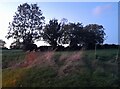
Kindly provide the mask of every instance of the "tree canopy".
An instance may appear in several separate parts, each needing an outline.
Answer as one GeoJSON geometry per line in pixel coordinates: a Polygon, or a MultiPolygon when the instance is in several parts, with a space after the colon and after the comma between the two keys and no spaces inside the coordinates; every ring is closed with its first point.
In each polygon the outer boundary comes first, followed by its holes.
{"type": "Polygon", "coordinates": [[[38,4],[32,4],[30,5],[26,3],[25,3],[17,7],[17,12],[15,12],[15,16],[13,16],[13,20],[10,24],[9,22],[9,30],[7,36],[5,37],[9,38],[7,39],[12,38],[16,40],[10,45],[21,45],[21,43],[27,47],[26,45],[31,44],[33,44],[35,41],[36,40],[41,38],[48,43],[54,48],[55,48],[60,45],[69,44],[70,47],[83,46],[87,46],[85,47],[93,46],[93,48],[95,44],[99,44],[103,43],[105,39],[105,35],[106,35],[104,31],[104,27],[102,25],[94,24],[89,24],[85,26],[83,26],[81,22],[74,23],[68,22],[70,23],[66,23],[68,20],[64,18],[60,22],[56,19],[55,18],[51,20],[50,20],[48,24],[45,24],[44,21],[45,17],[42,14],[42,12],[37,5],[38,4]]]}
{"type": "Polygon", "coordinates": [[[49,24],[46,24],[44,29],[43,30],[43,40],[47,42],[52,46],[55,47],[59,45],[59,39],[60,39],[62,34],[61,27],[62,27],[60,22],[59,24],[57,19],[53,19],[49,21],[49,24]]]}
{"type": "Polygon", "coordinates": [[[65,44],[69,44],[72,48],[74,46],[78,46],[79,43],[81,39],[82,31],[83,28],[82,23],[76,23],[78,24],[74,23],[71,23],[67,24],[63,26],[63,30],[62,39],[61,39],[64,45],[65,44]]]}
{"type": "Polygon", "coordinates": [[[67,44],[65,43],[69,44],[70,47],[81,46],[89,46],[87,45],[91,46],[94,46],[96,44],[100,44],[104,42],[104,35],[105,37],[104,29],[102,25],[94,24],[85,25],[87,26],[83,27],[82,23],[79,23],[79,22],[77,23],[70,23],[63,26],[65,27],[61,28],[64,30],[61,38],[62,39],[62,43],[65,44],[67,44]]]}
{"type": "Polygon", "coordinates": [[[85,31],[86,29],[86,33],[83,33],[87,36],[86,37],[84,41],[86,44],[86,46],[93,46],[93,48],[95,44],[102,44],[103,43],[105,39],[105,35],[106,35],[104,31],[104,29],[102,25],[94,24],[88,24],[90,25],[86,25],[84,28],[85,31]]]}
{"type": "Polygon", "coordinates": [[[42,16],[42,12],[37,5],[38,4],[32,4],[30,5],[26,3],[23,4],[19,6],[18,7],[16,13],[15,11],[15,16],[13,16],[13,20],[10,24],[9,22],[9,31],[6,37],[9,39],[9,38],[13,38],[14,39],[18,42],[19,41],[23,43],[24,44],[33,43],[35,43],[33,42],[41,37],[41,33],[42,25],[44,24],[44,20],[45,18],[46,17],[42,16]]]}

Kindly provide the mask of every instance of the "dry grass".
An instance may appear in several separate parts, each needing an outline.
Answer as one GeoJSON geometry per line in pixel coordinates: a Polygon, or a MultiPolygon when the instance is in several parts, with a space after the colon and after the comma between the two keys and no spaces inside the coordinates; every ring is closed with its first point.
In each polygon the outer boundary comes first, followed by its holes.
{"type": "MultiPolygon", "coordinates": [[[[4,69],[3,72],[3,86],[6,87],[19,86],[22,82],[23,86],[27,86],[24,84],[28,84],[28,86],[39,86],[39,84],[46,86],[46,84],[50,84],[48,83],[48,79],[51,83],[50,86],[63,86],[65,82],[67,84],[64,86],[70,85],[68,86],[73,86],[73,85],[75,81],[75,85],[74,86],[81,85],[85,86],[89,84],[85,82],[91,81],[91,84],[98,86],[106,86],[106,85],[114,83],[114,81],[118,78],[116,77],[117,65],[113,62],[108,61],[96,60],[94,58],[94,53],[93,51],[89,51],[85,52],[84,51],[70,52],[60,52],[48,51],[46,52],[29,52],[25,53],[25,56],[23,60],[17,62],[17,61],[12,64],[14,64],[11,68],[9,67],[4,69]],[[105,84],[103,85],[103,82],[98,82],[100,81],[104,81],[105,79],[105,84]],[[32,82],[27,82],[30,80],[32,82]],[[108,77],[106,76],[107,74],[108,76],[108,77]],[[54,71],[49,71],[52,70],[54,71]],[[44,78],[42,77],[45,76],[44,78]],[[26,80],[25,82],[23,81],[26,80]],[[51,77],[52,75],[52,79],[51,77]],[[114,77],[115,75],[115,79],[114,77]],[[94,77],[91,77],[92,76],[94,77]],[[108,83],[109,82],[111,83],[108,83]]],[[[102,53],[101,50],[100,52],[102,53]]],[[[99,56],[102,57],[104,56],[99,56]]]]}
{"type": "Polygon", "coordinates": [[[58,71],[58,75],[61,76],[67,75],[78,70],[80,70],[80,65],[82,70],[82,66],[86,65],[85,64],[83,60],[82,61],[82,56],[83,52],[81,51],[79,52],[75,52],[71,55],[62,55],[60,58],[61,61],[65,60],[64,61],[64,65],[61,66],[58,71]]]}
{"type": "Polygon", "coordinates": [[[35,61],[32,62],[32,65],[35,66],[43,67],[48,66],[54,66],[55,64],[54,60],[52,59],[54,54],[54,51],[49,51],[45,52],[40,52],[38,57],[37,57],[35,61]]]}
{"type": "Polygon", "coordinates": [[[39,54],[36,52],[26,52],[24,60],[21,61],[17,63],[15,63],[10,67],[13,69],[17,68],[28,67],[35,61],[39,54]]]}
{"type": "MultiPolygon", "coordinates": [[[[26,68],[30,68],[34,66],[41,67],[52,67],[56,68],[56,69],[58,72],[58,76],[63,76],[76,71],[78,70],[76,69],[80,70],[80,66],[82,66],[86,65],[85,64],[82,58],[83,52],[81,51],[77,52],[73,52],[71,55],[67,54],[62,54],[61,52],[61,55],[59,59],[56,59],[60,61],[58,62],[63,62],[63,65],[62,65],[58,67],[58,66],[53,57],[54,57],[55,52],[53,51],[48,51],[46,52],[27,52],[25,57],[24,60],[19,63],[16,64],[11,67],[12,68],[23,68],[21,67],[26,68]]],[[[82,71],[82,67],[81,68],[82,71]]]]}
{"type": "Polygon", "coordinates": [[[57,63],[53,59],[55,52],[53,51],[49,51],[45,52],[27,52],[25,58],[22,62],[18,63],[11,67],[14,68],[23,68],[21,67],[25,68],[23,67],[28,68],[30,68],[34,66],[41,67],[52,67],[56,68],[56,69],[58,72],[58,76],[63,76],[76,71],[77,71],[77,68],[79,71],[81,66],[81,70],[82,72],[82,67],[86,65],[85,64],[82,58],[83,52],[81,51],[77,52],[73,52],[70,56],[70,54],[62,54],[61,52],[61,55],[59,59],[56,59],[60,61],[58,62],[63,62],[63,65],[62,65],[58,67],[57,63]]]}

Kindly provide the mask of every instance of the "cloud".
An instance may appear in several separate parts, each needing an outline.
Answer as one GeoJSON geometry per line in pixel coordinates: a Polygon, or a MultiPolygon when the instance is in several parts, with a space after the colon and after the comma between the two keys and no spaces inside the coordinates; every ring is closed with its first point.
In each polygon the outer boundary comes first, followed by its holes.
{"type": "Polygon", "coordinates": [[[107,10],[112,8],[112,6],[110,5],[105,5],[103,6],[98,6],[93,9],[93,14],[96,15],[100,15],[107,11],[107,10]]]}

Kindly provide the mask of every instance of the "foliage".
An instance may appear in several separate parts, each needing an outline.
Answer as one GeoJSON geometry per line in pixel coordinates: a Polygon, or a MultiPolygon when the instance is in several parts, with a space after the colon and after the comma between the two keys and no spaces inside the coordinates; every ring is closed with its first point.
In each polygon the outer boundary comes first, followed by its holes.
{"type": "Polygon", "coordinates": [[[32,43],[37,39],[41,38],[40,37],[40,35],[42,27],[44,20],[44,18],[46,17],[42,16],[42,12],[41,11],[37,5],[38,4],[32,4],[30,5],[26,3],[23,4],[19,6],[18,5],[17,12],[15,12],[15,16],[13,16],[13,20],[10,24],[9,22],[9,31],[6,37],[9,39],[9,38],[13,38],[14,39],[18,42],[22,42],[23,44],[32,43]]]}
{"type": "Polygon", "coordinates": [[[7,36],[5,36],[9,39],[10,38],[16,39],[15,40],[13,44],[11,44],[11,48],[13,46],[17,48],[20,47],[21,44],[28,45],[32,45],[35,41],[39,39],[39,40],[43,40],[48,43],[54,48],[57,46],[65,44],[69,44],[70,47],[82,46],[90,48],[92,48],[96,45],[94,44],[102,44],[105,39],[105,34],[104,29],[102,25],[94,24],[90,24],[83,27],[82,23],[70,23],[66,24],[67,20],[68,19],[63,18],[60,23],[59,23],[57,19],[53,19],[49,21],[50,22],[43,27],[45,17],[43,16],[41,11],[37,5],[38,4],[32,4],[30,5],[26,3],[22,4],[23,5],[18,6],[17,12],[15,12],[15,16],[13,16],[13,20],[10,24],[9,22],[9,30],[7,36]]]}
{"type": "Polygon", "coordinates": [[[81,39],[82,33],[82,31],[83,27],[81,23],[76,23],[78,24],[73,23],[69,23],[69,24],[64,25],[62,31],[63,29],[63,33],[61,39],[61,40],[63,44],[69,44],[71,46],[78,46],[78,43],[81,41],[82,37],[81,39]]]}
{"type": "Polygon", "coordinates": [[[90,48],[92,48],[96,45],[94,44],[99,44],[103,43],[105,34],[104,31],[104,29],[102,25],[94,24],[85,25],[87,26],[83,27],[82,23],[79,23],[79,22],[77,23],[71,23],[64,25],[62,29],[63,31],[61,38],[62,43],[64,44],[68,43],[66,44],[69,44],[70,47],[82,46],[90,48]]]}
{"type": "Polygon", "coordinates": [[[61,24],[60,22],[59,24],[57,19],[53,19],[49,21],[49,24],[46,24],[45,28],[43,30],[43,40],[45,41],[55,48],[58,44],[59,45],[58,41],[61,37],[62,32],[61,29],[61,24]]]}
{"type": "Polygon", "coordinates": [[[19,42],[19,40],[14,41],[12,44],[11,42],[10,48],[13,49],[21,49],[23,45],[21,44],[23,43],[19,42]]]}
{"type": "Polygon", "coordinates": [[[105,34],[104,29],[102,25],[94,24],[88,24],[90,25],[86,25],[84,28],[85,31],[86,29],[86,33],[83,34],[86,36],[86,37],[84,41],[87,46],[93,46],[94,48],[95,44],[102,44],[104,42],[105,38],[104,39],[105,34]]]}

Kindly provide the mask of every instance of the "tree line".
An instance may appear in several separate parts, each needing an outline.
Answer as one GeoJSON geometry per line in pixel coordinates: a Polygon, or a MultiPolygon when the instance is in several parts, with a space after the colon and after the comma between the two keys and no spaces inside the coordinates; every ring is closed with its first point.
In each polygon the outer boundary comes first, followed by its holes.
{"type": "Polygon", "coordinates": [[[67,22],[67,19],[63,18],[60,22],[55,18],[51,19],[47,25],[45,22],[45,16],[43,16],[43,14],[41,10],[37,5],[38,4],[31,4],[26,3],[19,5],[15,14],[13,17],[13,21],[9,23],[9,28],[8,32],[6,36],[7,39],[12,38],[14,39],[14,41],[11,45],[11,49],[13,47],[20,48],[22,48],[26,50],[28,46],[35,47],[34,41],[44,41],[52,46],[53,49],[57,48],[58,46],[62,46],[66,44],[68,44],[69,47],[74,48],[79,46],[80,47],[88,48],[93,47],[97,44],[101,44],[103,43],[105,39],[105,35],[106,35],[104,31],[105,30],[103,26],[102,25],[94,24],[89,24],[85,26],[83,26],[83,24],[79,22],[74,23],[70,22],[67,22]]]}

